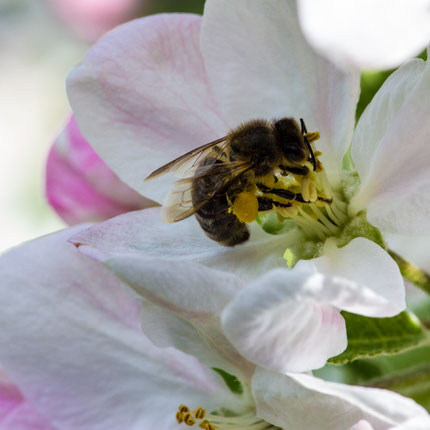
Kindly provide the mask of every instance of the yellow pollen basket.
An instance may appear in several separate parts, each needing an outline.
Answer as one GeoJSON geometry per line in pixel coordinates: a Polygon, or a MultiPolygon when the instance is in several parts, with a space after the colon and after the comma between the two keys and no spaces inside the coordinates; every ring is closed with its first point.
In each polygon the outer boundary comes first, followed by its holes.
{"type": "Polygon", "coordinates": [[[241,192],[236,196],[232,205],[232,210],[234,214],[241,221],[247,223],[254,221],[257,217],[258,213],[258,200],[255,194],[250,192],[241,192]]]}

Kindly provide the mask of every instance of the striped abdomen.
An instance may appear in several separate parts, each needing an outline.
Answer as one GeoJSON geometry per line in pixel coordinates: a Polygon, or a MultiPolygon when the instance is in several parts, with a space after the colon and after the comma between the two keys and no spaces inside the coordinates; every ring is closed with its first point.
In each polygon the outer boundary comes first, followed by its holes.
{"type": "MultiPolygon", "coordinates": [[[[226,187],[208,200],[195,214],[200,226],[209,238],[225,246],[233,246],[245,242],[249,237],[249,232],[246,224],[240,221],[233,213],[229,211],[229,204],[226,195],[228,187],[226,187]]],[[[217,173],[211,174],[211,168],[205,167],[203,170],[203,166],[219,166],[223,162],[213,157],[209,157],[202,161],[196,171],[192,186],[192,200],[194,208],[200,206],[202,202],[206,201],[217,185],[223,178],[217,173]],[[203,171],[206,172],[200,177],[198,177],[203,171]]]]}

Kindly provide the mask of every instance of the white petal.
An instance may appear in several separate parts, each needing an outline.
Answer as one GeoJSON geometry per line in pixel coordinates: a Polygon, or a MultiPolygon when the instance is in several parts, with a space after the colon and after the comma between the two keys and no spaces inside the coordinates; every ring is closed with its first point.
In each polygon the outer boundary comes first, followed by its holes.
{"type": "Polygon", "coordinates": [[[190,150],[225,135],[228,129],[222,120],[208,84],[199,46],[200,17],[195,15],[179,14],[149,16],[120,26],[103,37],[89,52],[82,63],[72,71],[68,79],[68,93],[71,105],[82,133],[112,170],[125,182],[147,197],[162,203],[172,178],[164,178],[156,183],[144,183],[145,177],[155,169],[190,150]]]}
{"type": "Polygon", "coordinates": [[[421,416],[409,419],[409,420],[399,425],[394,427],[389,430],[428,430],[430,427],[430,417],[428,414],[425,418],[425,416],[421,416]]]}
{"type": "Polygon", "coordinates": [[[212,268],[236,274],[245,281],[254,279],[271,269],[277,267],[285,267],[285,261],[282,256],[291,238],[287,235],[280,235],[276,236],[267,234],[257,225],[251,225],[251,239],[243,245],[239,245],[232,248],[223,246],[207,238],[198,224],[194,217],[172,224],[166,224],[161,221],[160,211],[157,207],[123,215],[84,231],[72,238],[73,243],[79,246],[80,251],[102,261],[112,253],[150,257],[164,260],[166,266],[172,261],[183,262],[183,271],[186,271],[186,263],[191,262],[199,263],[212,268]]]}
{"type": "Polygon", "coordinates": [[[343,248],[338,248],[331,242],[327,240],[322,257],[312,260],[317,270],[325,274],[344,280],[336,284],[340,289],[329,288],[325,293],[324,298],[334,306],[347,311],[371,317],[388,317],[393,316],[405,309],[405,292],[403,280],[398,267],[386,251],[372,241],[360,237],[353,240],[343,248]]]}
{"type": "MultiPolygon", "coordinates": [[[[241,280],[234,275],[208,268],[199,264],[172,261],[167,264],[161,259],[148,258],[144,256],[128,255],[116,255],[114,251],[111,256],[104,262],[111,270],[140,295],[149,301],[165,309],[173,315],[173,319],[168,314],[162,315],[158,314],[152,324],[166,324],[169,331],[172,327],[177,336],[188,337],[184,352],[193,353],[202,349],[202,343],[207,342],[203,354],[196,357],[209,366],[219,366],[222,362],[222,368],[234,374],[241,372],[244,376],[249,376],[253,370],[253,366],[240,356],[236,350],[225,337],[220,325],[220,315],[222,310],[236,292],[242,285],[241,280]]],[[[182,343],[178,341],[174,345],[179,348],[182,343]]]]}
{"type": "Polygon", "coordinates": [[[309,131],[321,131],[321,139],[316,145],[323,153],[324,167],[333,174],[339,169],[342,158],[350,142],[354,125],[354,113],[359,91],[359,74],[355,72],[348,74],[342,73],[311,49],[302,35],[297,16],[295,0],[283,0],[261,1],[257,0],[210,0],[206,2],[202,28],[201,47],[209,79],[224,116],[230,127],[251,119],[261,117],[269,119],[284,116],[303,117],[309,131]]]}
{"type": "Polygon", "coordinates": [[[116,278],[100,264],[80,255],[73,246],[65,240],[78,229],[72,229],[28,243],[9,252],[0,259],[2,282],[0,292],[0,326],[0,362],[7,373],[31,403],[57,427],[66,430],[132,430],[146,428],[176,428],[175,411],[180,403],[191,403],[194,407],[205,401],[211,407],[218,407],[228,394],[195,359],[173,349],[158,350],[139,330],[139,304],[132,300],[116,278]]]}
{"type": "Polygon", "coordinates": [[[347,346],[345,323],[338,310],[344,310],[368,316],[386,317],[395,315],[405,308],[405,294],[402,277],[397,266],[385,251],[374,243],[362,238],[356,238],[343,248],[339,248],[327,246],[323,256],[311,261],[300,261],[293,270],[281,269],[273,270],[242,289],[227,306],[223,313],[223,327],[226,334],[236,348],[249,360],[259,365],[282,372],[295,371],[303,371],[323,366],[328,358],[341,353],[347,346]]]}
{"type": "Polygon", "coordinates": [[[231,362],[230,357],[223,357],[219,352],[214,352],[214,348],[209,347],[212,343],[209,338],[211,334],[216,343],[216,351],[225,351],[232,348],[219,329],[219,322],[213,318],[207,318],[208,322],[213,327],[206,327],[198,321],[192,323],[163,307],[155,305],[148,300],[144,300],[142,307],[142,326],[146,334],[156,346],[161,348],[174,347],[188,354],[198,358],[200,362],[211,368],[219,368],[238,377],[249,378],[253,370],[247,363],[243,363],[243,359],[237,362],[243,365],[239,367],[231,362]],[[202,336],[203,333],[209,331],[209,336],[202,336]]]}
{"type": "Polygon", "coordinates": [[[307,39],[316,50],[341,67],[348,68],[353,66],[364,68],[392,68],[397,66],[406,59],[414,57],[423,49],[430,40],[430,0],[416,0],[412,2],[407,0],[350,0],[346,2],[342,0],[327,0],[322,2],[318,0],[298,0],[299,14],[302,27],[307,39]]]}
{"type": "Polygon", "coordinates": [[[396,71],[387,80],[378,92],[360,119],[356,131],[352,145],[352,157],[362,181],[361,189],[351,204],[354,211],[366,209],[369,222],[384,231],[395,232],[406,234],[417,233],[421,234],[430,231],[430,181],[428,173],[428,167],[430,163],[430,127],[428,119],[430,115],[430,65],[422,60],[414,60],[396,71]]]}
{"type": "Polygon", "coordinates": [[[283,269],[274,270],[240,291],[226,308],[223,314],[223,327],[227,336],[240,352],[251,361],[259,365],[285,373],[289,371],[305,371],[323,366],[328,358],[342,352],[347,345],[345,322],[338,310],[329,304],[319,300],[318,294],[306,290],[321,290],[323,285],[326,290],[332,287],[330,279],[325,279],[314,271],[311,263],[305,262],[305,264],[298,264],[293,270],[283,269]]]}
{"type": "Polygon", "coordinates": [[[257,368],[252,381],[252,387],[257,406],[257,415],[271,423],[290,430],[346,430],[361,420],[365,420],[373,426],[374,430],[386,430],[409,419],[416,417],[422,419],[428,417],[427,411],[412,400],[401,396],[396,393],[386,390],[346,385],[324,381],[306,374],[289,374],[285,376],[259,368],[257,368]]]}
{"type": "Polygon", "coordinates": [[[351,427],[350,430],[374,430],[373,426],[367,421],[363,420],[360,420],[360,421],[351,427]]]}

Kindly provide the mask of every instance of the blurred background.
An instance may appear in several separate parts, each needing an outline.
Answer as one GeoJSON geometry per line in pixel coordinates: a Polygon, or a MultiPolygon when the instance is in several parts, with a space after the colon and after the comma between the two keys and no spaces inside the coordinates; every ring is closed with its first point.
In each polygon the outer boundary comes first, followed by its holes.
{"type": "Polygon", "coordinates": [[[49,147],[65,120],[69,111],[64,82],[68,71],[79,62],[90,45],[108,29],[122,22],[136,17],[159,12],[184,11],[202,13],[205,0],[187,0],[182,2],[171,0],[0,0],[0,208],[0,251],[26,240],[60,229],[65,225],[47,204],[44,193],[44,166],[49,147]]]}
{"type": "MultiPolygon", "coordinates": [[[[64,123],[69,111],[64,82],[68,71],[79,62],[90,45],[106,31],[124,21],[144,15],[163,12],[203,12],[204,0],[0,0],[0,143],[1,147],[0,166],[0,251],[35,237],[60,229],[65,225],[48,205],[44,193],[44,165],[50,145],[64,123]]],[[[358,112],[359,115],[390,72],[363,74],[363,90],[358,112]]]]}

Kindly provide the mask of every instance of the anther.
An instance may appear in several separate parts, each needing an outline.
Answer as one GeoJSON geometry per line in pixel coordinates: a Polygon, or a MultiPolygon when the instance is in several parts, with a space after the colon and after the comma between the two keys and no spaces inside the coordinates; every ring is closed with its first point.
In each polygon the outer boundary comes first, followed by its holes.
{"type": "Polygon", "coordinates": [[[185,405],[181,404],[180,406],[179,404],[178,410],[179,408],[179,412],[186,413],[184,412],[188,412],[190,411],[188,407],[185,405]]]}
{"type": "Polygon", "coordinates": [[[309,178],[305,177],[302,182],[301,187],[301,193],[305,202],[309,202],[310,200],[310,188],[311,182],[309,178]]]}
{"type": "Polygon", "coordinates": [[[204,430],[215,430],[216,428],[213,424],[206,420],[205,420],[198,426],[204,430]]]}
{"type": "Polygon", "coordinates": [[[203,419],[205,417],[205,413],[206,413],[204,408],[200,407],[198,407],[193,411],[193,415],[194,415],[196,419],[203,419]]]}
{"type": "Polygon", "coordinates": [[[179,424],[181,424],[183,421],[183,413],[179,411],[176,414],[176,418],[179,424]]]}
{"type": "Polygon", "coordinates": [[[311,182],[309,186],[309,200],[310,202],[314,202],[318,200],[317,190],[314,184],[311,182]]]}
{"type": "Polygon", "coordinates": [[[182,417],[184,423],[189,426],[193,426],[194,425],[196,421],[195,420],[190,413],[184,413],[182,417]]]}
{"type": "MultiPolygon", "coordinates": [[[[320,134],[317,130],[316,132],[310,132],[306,133],[306,136],[309,142],[309,143],[313,143],[316,140],[320,139],[320,134]]],[[[315,156],[317,156],[317,154],[315,151],[315,156]]]]}

